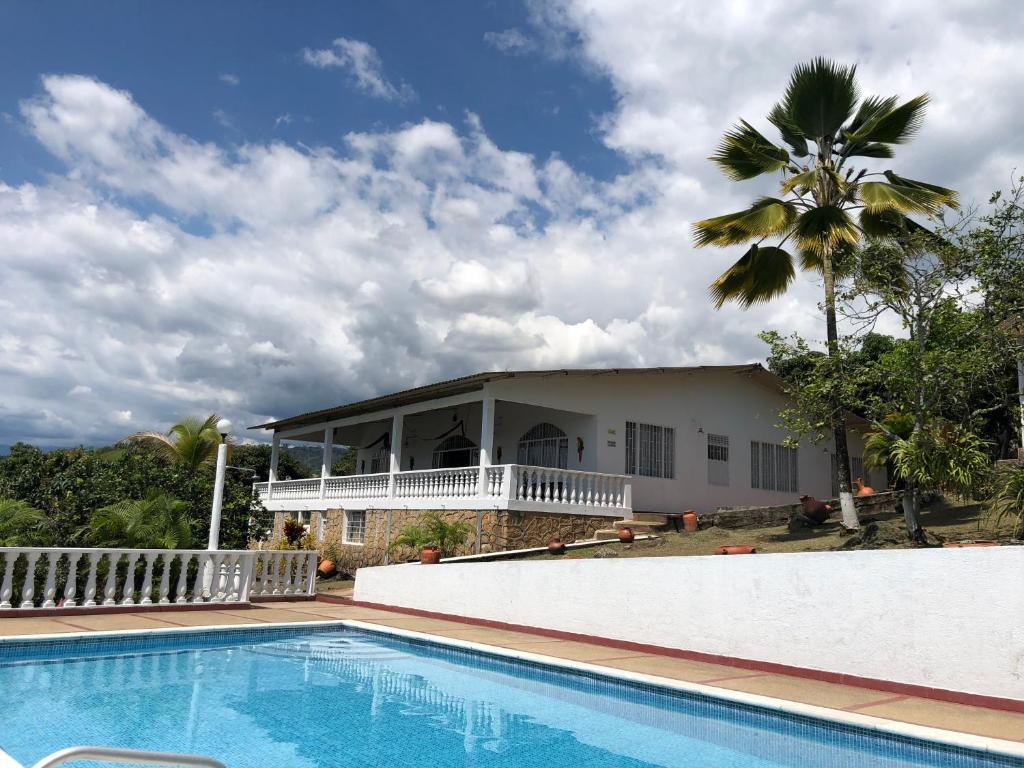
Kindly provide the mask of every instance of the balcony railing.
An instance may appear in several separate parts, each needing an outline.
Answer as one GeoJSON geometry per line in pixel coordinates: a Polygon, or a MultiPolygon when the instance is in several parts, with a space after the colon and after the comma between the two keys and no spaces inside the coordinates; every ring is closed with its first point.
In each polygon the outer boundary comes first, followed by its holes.
{"type": "Polygon", "coordinates": [[[368,474],[254,484],[254,490],[268,509],[326,508],[327,504],[356,509],[370,507],[383,508],[387,506],[421,508],[452,507],[454,503],[464,507],[541,509],[570,512],[585,510],[608,514],[631,511],[631,489],[629,476],[524,465],[494,465],[482,467],[467,467],[368,474]]]}
{"type": "Polygon", "coordinates": [[[98,607],[212,603],[240,604],[249,602],[252,596],[283,595],[305,596],[315,594],[316,553],[304,551],[262,551],[122,549],[0,548],[0,612],[15,609],[69,610],[98,607]]]}

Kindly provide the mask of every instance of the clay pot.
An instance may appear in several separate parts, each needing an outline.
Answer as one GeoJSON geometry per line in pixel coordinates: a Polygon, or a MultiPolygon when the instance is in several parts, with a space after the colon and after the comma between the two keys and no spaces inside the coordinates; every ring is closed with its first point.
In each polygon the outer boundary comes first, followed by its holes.
{"type": "Polygon", "coordinates": [[[420,563],[424,565],[435,564],[440,564],[441,556],[440,550],[436,547],[424,547],[420,553],[420,563]]]}
{"type": "Polygon", "coordinates": [[[631,528],[626,527],[618,530],[618,537],[620,542],[625,543],[631,543],[634,541],[635,535],[631,528]]]}
{"type": "Polygon", "coordinates": [[[336,571],[336,564],[331,559],[322,559],[317,568],[318,574],[322,577],[331,577],[336,571]]]}
{"type": "Polygon", "coordinates": [[[717,547],[714,554],[723,555],[748,554],[756,554],[756,548],[748,545],[727,545],[717,547]]]}
{"type": "Polygon", "coordinates": [[[690,533],[698,531],[699,523],[698,518],[694,510],[688,510],[682,515],[684,531],[690,533]]]}
{"type": "Polygon", "coordinates": [[[856,489],[855,496],[861,497],[875,495],[876,491],[872,488],[865,485],[862,478],[858,478],[853,482],[856,489]]]}
{"type": "Polygon", "coordinates": [[[566,546],[565,543],[559,540],[554,540],[549,542],[547,546],[549,553],[554,554],[564,554],[566,550],[566,546]]]}
{"type": "Polygon", "coordinates": [[[812,496],[805,495],[800,497],[800,502],[805,516],[806,516],[816,523],[820,524],[825,522],[832,509],[831,505],[819,500],[812,496]]]}

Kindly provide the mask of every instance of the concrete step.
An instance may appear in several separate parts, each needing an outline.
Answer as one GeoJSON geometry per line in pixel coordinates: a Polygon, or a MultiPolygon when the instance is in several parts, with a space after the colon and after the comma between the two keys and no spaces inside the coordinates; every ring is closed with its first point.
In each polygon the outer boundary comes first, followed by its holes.
{"type": "Polygon", "coordinates": [[[651,522],[661,525],[667,524],[667,517],[661,514],[646,512],[632,512],[632,520],[636,521],[651,522]]]}
{"type": "Polygon", "coordinates": [[[635,519],[624,519],[613,522],[617,530],[626,527],[633,529],[636,533],[643,533],[660,528],[664,526],[664,522],[660,522],[635,519]]]}
{"type": "Polygon", "coordinates": [[[599,529],[593,534],[593,539],[598,540],[618,540],[618,529],[599,529]]]}

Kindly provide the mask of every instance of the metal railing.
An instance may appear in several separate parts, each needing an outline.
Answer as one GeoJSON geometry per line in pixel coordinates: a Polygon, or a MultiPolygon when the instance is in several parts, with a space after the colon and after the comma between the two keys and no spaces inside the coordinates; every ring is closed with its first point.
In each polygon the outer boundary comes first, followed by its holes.
{"type": "Polygon", "coordinates": [[[96,761],[129,765],[142,764],[168,766],[182,766],[188,768],[226,768],[224,763],[209,757],[183,753],[159,752],[108,747],[78,746],[58,751],[43,758],[34,764],[31,768],[52,768],[73,761],[96,761]]]}
{"type": "Polygon", "coordinates": [[[14,609],[79,609],[96,607],[215,603],[236,604],[249,602],[251,595],[311,595],[315,593],[316,552],[301,551],[121,549],[107,548],[30,548],[0,547],[0,613],[14,609]]]}

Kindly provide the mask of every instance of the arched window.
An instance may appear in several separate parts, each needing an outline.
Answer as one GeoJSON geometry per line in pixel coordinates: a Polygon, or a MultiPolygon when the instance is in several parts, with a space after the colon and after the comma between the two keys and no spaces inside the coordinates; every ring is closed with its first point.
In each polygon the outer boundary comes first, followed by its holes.
{"type": "Polygon", "coordinates": [[[440,442],[434,449],[432,457],[432,467],[436,469],[441,468],[448,468],[474,466],[479,464],[479,449],[477,445],[463,435],[453,435],[440,442]]]}
{"type": "Polygon", "coordinates": [[[558,468],[567,468],[568,446],[568,439],[565,432],[554,425],[546,422],[535,425],[521,437],[518,444],[517,463],[527,465],[558,468]]]}

